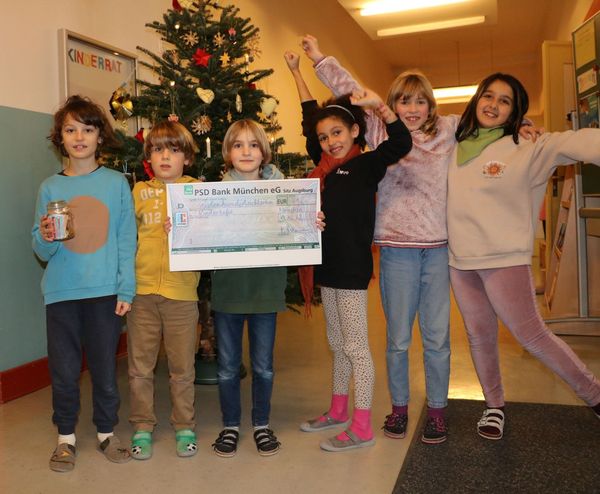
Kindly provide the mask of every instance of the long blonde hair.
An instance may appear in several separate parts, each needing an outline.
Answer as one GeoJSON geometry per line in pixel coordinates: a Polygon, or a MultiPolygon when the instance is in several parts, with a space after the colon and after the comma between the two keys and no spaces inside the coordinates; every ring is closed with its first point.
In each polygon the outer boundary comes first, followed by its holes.
{"type": "Polygon", "coordinates": [[[395,110],[396,104],[399,99],[406,98],[416,95],[424,97],[428,101],[429,107],[429,112],[428,117],[422,126],[420,130],[424,132],[426,135],[433,136],[437,133],[437,120],[438,116],[437,109],[437,105],[431,84],[424,74],[420,71],[416,69],[411,69],[400,73],[392,83],[387,98],[387,103],[391,108],[395,110]]]}

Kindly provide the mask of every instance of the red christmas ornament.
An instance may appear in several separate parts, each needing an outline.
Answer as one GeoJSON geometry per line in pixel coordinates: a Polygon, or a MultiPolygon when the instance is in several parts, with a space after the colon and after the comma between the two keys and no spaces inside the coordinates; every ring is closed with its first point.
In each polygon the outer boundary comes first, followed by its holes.
{"type": "Polygon", "coordinates": [[[172,5],[174,10],[178,11],[182,11],[183,10],[181,6],[177,0],[172,0],[172,5]]]}
{"type": "Polygon", "coordinates": [[[154,174],[152,168],[150,164],[147,160],[143,160],[143,166],[146,174],[150,179],[154,178],[155,175],[154,174]]]}
{"type": "Polygon", "coordinates": [[[136,140],[143,144],[144,142],[144,135],[143,137],[144,128],[142,127],[134,136],[136,140]]]}
{"type": "Polygon", "coordinates": [[[235,29],[236,28],[231,27],[230,29],[229,27],[228,34],[231,36],[229,37],[234,37],[237,33],[235,29]]]}
{"type": "Polygon", "coordinates": [[[202,49],[198,48],[193,56],[194,61],[197,66],[202,66],[207,67],[207,66],[212,55],[209,54],[209,53],[202,49]]]}
{"type": "Polygon", "coordinates": [[[248,83],[247,86],[249,89],[254,90],[256,89],[256,84],[254,83],[248,83]]]}

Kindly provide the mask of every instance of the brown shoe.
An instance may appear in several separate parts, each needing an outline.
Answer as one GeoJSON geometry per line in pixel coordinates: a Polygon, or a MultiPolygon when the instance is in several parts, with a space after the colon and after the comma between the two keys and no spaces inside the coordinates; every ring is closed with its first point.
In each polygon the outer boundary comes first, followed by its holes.
{"type": "Polygon", "coordinates": [[[128,448],[123,448],[120,443],[119,438],[113,435],[109,437],[99,444],[99,449],[105,456],[109,461],[116,463],[123,463],[127,462],[131,460],[131,456],[130,452],[128,448]]]}
{"type": "Polygon", "coordinates": [[[69,472],[74,469],[76,456],[76,450],[75,446],[65,443],[60,443],[54,451],[49,462],[50,469],[57,472],[69,472]]]}

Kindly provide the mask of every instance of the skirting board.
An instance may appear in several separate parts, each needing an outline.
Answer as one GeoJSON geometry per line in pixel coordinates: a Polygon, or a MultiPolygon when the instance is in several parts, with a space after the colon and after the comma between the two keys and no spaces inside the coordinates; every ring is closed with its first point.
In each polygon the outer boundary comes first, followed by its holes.
{"type": "MultiPolygon", "coordinates": [[[[0,405],[7,402],[46,387],[51,384],[48,366],[48,358],[45,357],[38,360],[24,364],[20,366],[0,372],[0,405]]],[[[117,358],[121,358],[127,356],[127,334],[122,332],[117,349],[117,358]]],[[[82,372],[87,369],[85,358],[82,365],[82,372]]]]}

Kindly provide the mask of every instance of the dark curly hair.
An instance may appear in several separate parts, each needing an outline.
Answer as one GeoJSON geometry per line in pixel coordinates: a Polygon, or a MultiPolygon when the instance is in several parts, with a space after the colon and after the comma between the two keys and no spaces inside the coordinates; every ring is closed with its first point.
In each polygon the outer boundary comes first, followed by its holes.
{"type": "Polygon", "coordinates": [[[68,157],[68,154],[63,145],[62,130],[65,120],[69,115],[74,119],[86,125],[91,125],[99,129],[99,136],[101,140],[98,145],[95,155],[96,159],[100,156],[102,147],[106,147],[115,148],[120,146],[120,143],[116,136],[111,124],[102,108],[88,98],[78,95],[74,95],[69,97],[54,115],[54,123],[48,138],[64,157],[68,157]]]}
{"type": "Polygon", "coordinates": [[[314,115],[311,122],[313,131],[316,132],[316,127],[319,122],[328,118],[335,118],[342,121],[349,129],[355,124],[357,124],[360,132],[354,141],[362,150],[366,145],[365,135],[366,129],[365,113],[362,108],[351,104],[350,99],[350,93],[336,98],[332,98],[324,102],[319,108],[314,115]]]}

